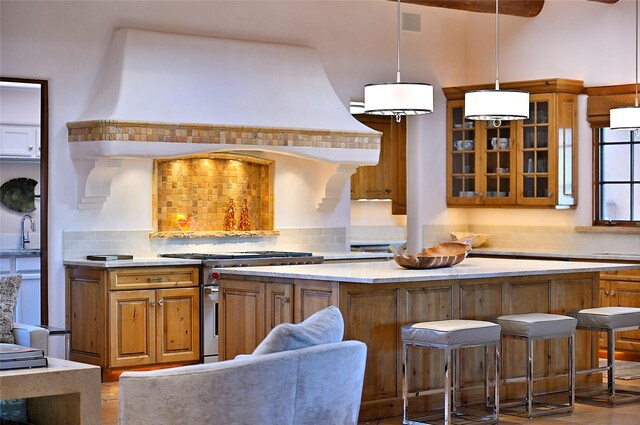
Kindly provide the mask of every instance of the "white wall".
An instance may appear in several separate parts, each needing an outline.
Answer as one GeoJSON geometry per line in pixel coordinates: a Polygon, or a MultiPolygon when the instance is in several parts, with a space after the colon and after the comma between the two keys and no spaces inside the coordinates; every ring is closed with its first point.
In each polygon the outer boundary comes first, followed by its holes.
{"type": "MultiPolygon", "coordinates": [[[[155,2],[141,1],[116,2],[88,1],[25,2],[1,1],[0,6],[0,74],[49,80],[50,142],[50,313],[52,325],[64,324],[64,279],[62,263],[62,232],[66,229],[150,229],[150,206],[136,201],[148,196],[150,182],[144,177],[150,165],[144,161],[127,161],[112,185],[111,197],[101,213],[76,210],[76,179],[67,144],[65,123],[79,118],[90,101],[100,79],[101,68],[113,29],[122,26],[163,31],[307,45],[315,48],[338,95],[346,107],[350,100],[362,100],[364,84],[395,79],[395,3],[384,1],[226,1],[204,2],[178,1],[155,2]]],[[[586,100],[580,100],[579,169],[580,175],[579,208],[575,211],[491,210],[446,209],[445,201],[445,100],[440,87],[493,81],[494,16],[403,4],[403,11],[422,15],[421,33],[402,32],[402,79],[433,83],[436,92],[434,115],[408,118],[408,239],[419,248],[423,225],[491,222],[530,225],[543,221],[548,225],[587,224],[590,216],[590,132],[585,120],[586,100]]],[[[586,85],[629,83],[633,81],[633,46],[625,44],[633,37],[633,2],[624,0],[610,6],[599,2],[547,0],[541,14],[534,19],[501,17],[502,81],[554,77],[583,79],[586,85]]],[[[348,221],[348,190],[335,214],[320,215],[308,199],[295,204],[293,194],[284,205],[276,205],[277,215],[289,208],[297,217],[277,216],[277,225],[295,222],[299,225],[339,225],[348,221]]],[[[293,160],[288,162],[289,171],[304,169],[308,164],[293,160]]],[[[298,180],[295,185],[300,191],[309,184],[298,180]]],[[[328,171],[318,165],[319,176],[328,171]]]]}
{"type": "MultiPolygon", "coordinates": [[[[112,32],[120,26],[153,30],[305,45],[316,48],[332,84],[346,108],[350,100],[361,100],[365,83],[395,80],[395,4],[384,1],[170,1],[160,2],[138,1],[87,1],[25,2],[1,1],[0,6],[0,74],[49,80],[50,158],[50,213],[49,242],[50,322],[55,325],[64,324],[64,272],[62,264],[62,231],[67,230],[151,229],[150,203],[144,203],[150,192],[150,181],[146,177],[150,161],[126,161],[112,184],[110,198],[102,211],[78,211],[76,207],[76,178],[67,143],[66,122],[76,120],[89,104],[96,89],[112,32]]],[[[436,107],[440,111],[445,110],[438,79],[457,81],[465,79],[464,28],[467,14],[443,9],[428,9],[413,5],[403,5],[403,11],[421,14],[423,31],[419,33],[402,32],[402,79],[432,82],[440,95],[436,107]]],[[[348,186],[336,211],[328,214],[317,212],[315,197],[307,195],[307,191],[318,190],[320,180],[328,173],[327,167],[290,159],[276,171],[276,179],[284,181],[301,170],[313,183],[297,179],[292,182],[294,190],[276,207],[276,226],[294,223],[299,226],[346,226],[349,219],[348,186]]],[[[438,143],[436,139],[415,133],[409,136],[409,143],[438,143]]],[[[288,185],[276,181],[276,191],[288,185]]],[[[429,116],[415,120],[430,120],[429,116]]]]}
{"type": "MultiPolygon", "coordinates": [[[[622,0],[615,4],[584,1],[547,0],[541,13],[533,19],[500,16],[500,80],[504,82],[548,78],[563,78],[583,80],[585,86],[628,84],[634,82],[634,62],[635,2],[628,0],[622,0]]],[[[528,209],[502,209],[447,209],[445,205],[444,168],[445,155],[444,113],[437,119],[437,123],[419,121],[418,126],[435,126],[434,130],[417,130],[424,134],[433,131],[437,132],[438,143],[414,147],[415,151],[409,152],[408,157],[414,160],[415,183],[409,185],[409,197],[418,203],[410,211],[409,222],[410,232],[414,233],[424,225],[448,225],[452,227],[459,224],[517,226],[591,226],[591,130],[586,120],[587,96],[580,96],[578,110],[578,207],[574,210],[550,210],[528,209]],[[429,171],[429,158],[437,158],[435,175],[429,171]],[[420,182],[432,182],[427,189],[420,182]]],[[[493,81],[495,76],[495,14],[469,14],[465,29],[467,59],[465,77],[446,79],[445,86],[486,83],[493,81]]]]}

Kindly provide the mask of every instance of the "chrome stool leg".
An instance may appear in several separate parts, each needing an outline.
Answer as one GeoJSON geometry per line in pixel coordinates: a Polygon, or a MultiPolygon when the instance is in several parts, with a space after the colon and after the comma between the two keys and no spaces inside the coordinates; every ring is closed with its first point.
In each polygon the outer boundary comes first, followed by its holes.
{"type": "Polygon", "coordinates": [[[407,343],[403,343],[403,360],[402,371],[403,375],[402,380],[402,386],[403,408],[403,424],[407,422],[408,416],[408,379],[407,375],[408,357],[408,350],[407,343]]]}

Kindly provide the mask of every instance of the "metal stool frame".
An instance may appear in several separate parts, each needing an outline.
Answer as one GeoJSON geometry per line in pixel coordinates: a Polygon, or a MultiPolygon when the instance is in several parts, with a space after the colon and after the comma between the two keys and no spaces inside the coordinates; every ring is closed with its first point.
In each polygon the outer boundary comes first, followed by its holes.
{"type": "Polygon", "coordinates": [[[478,423],[489,424],[497,424],[499,419],[500,400],[499,395],[500,340],[483,343],[451,345],[425,343],[423,342],[403,341],[403,382],[402,386],[403,400],[403,425],[430,425],[426,423],[408,420],[408,402],[409,394],[408,389],[409,385],[407,377],[408,355],[408,347],[430,348],[444,351],[444,368],[445,388],[429,390],[412,393],[413,397],[444,392],[444,425],[452,425],[454,416],[459,415],[456,410],[457,404],[456,400],[459,389],[459,380],[458,373],[450,373],[452,365],[457,366],[457,353],[461,348],[485,347],[485,371],[484,396],[486,408],[493,407],[493,411],[490,416],[479,416],[472,420],[467,419],[472,415],[465,415],[466,424],[478,423]],[[488,364],[489,354],[489,348],[492,344],[494,348],[494,405],[490,404],[489,388],[490,384],[490,377],[488,364]]]}
{"type": "MultiPolygon", "coordinates": [[[[519,401],[515,402],[502,403],[502,407],[525,406],[525,413],[528,418],[567,412],[573,412],[575,403],[575,332],[565,334],[557,334],[545,336],[531,337],[503,333],[503,337],[525,340],[527,349],[527,368],[525,377],[521,377],[507,378],[502,380],[503,383],[526,382],[526,390],[524,403],[519,401]],[[561,338],[568,338],[568,346],[569,350],[568,363],[568,393],[569,399],[568,403],[560,404],[534,401],[534,390],[533,386],[534,382],[533,374],[534,366],[533,351],[534,341],[539,340],[543,340],[560,339],[561,338]],[[550,407],[546,410],[535,410],[535,404],[550,407]]],[[[504,413],[511,414],[515,414],[512,412],[504,411],[504,413]]],[[[546,360],[550,363],[550,358],[546,360]]]]}
{"type": "Polygon", "coordinates": [[[611,406],[618,404],[635,401],[640,399],[640,392],[629,390],[616,390],[615,381],[615,333],[621,331],[633,330],[640,329],[640,326],[633,326],[621,328],[606,328],[578,326],[577,329],[598,332],[607,332],[607,364],[606,366],[577,370],[575,374],[588,374],[607,371],[607,388],[588,391],[577,395],[578,399],[587,399],[607,403],[611,406]],[[607,396],[605,400],[594,396],[601,394],[606,391],[607,396]]]}

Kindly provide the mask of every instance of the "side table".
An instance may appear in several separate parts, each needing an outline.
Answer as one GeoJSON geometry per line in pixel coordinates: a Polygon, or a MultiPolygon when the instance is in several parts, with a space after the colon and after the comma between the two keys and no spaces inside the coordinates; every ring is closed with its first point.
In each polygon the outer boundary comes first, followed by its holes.
{"type": "Polygon", "coordinates": [[[40,327],[49,330],[49,336],[63,336],[65,341],[65,355],[64,359],[67,360],[69,359],[70,351],[70,338],[71,330],[69,329],[61,328],[52,326],[44,325],[39,325],[40,327]]]}

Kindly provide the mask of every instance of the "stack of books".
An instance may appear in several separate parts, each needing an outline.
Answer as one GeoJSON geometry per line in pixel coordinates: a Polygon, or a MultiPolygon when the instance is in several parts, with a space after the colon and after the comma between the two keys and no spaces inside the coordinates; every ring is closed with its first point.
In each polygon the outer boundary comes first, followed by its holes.
{"type": "Polygon", "coordinates": [[[45,367],[47,366],[47,359],[44,355],[43,350],[34,348],[21,346],[16,344],[0,343],[0,370],[6,370],[26,368],[45,367]]]}

